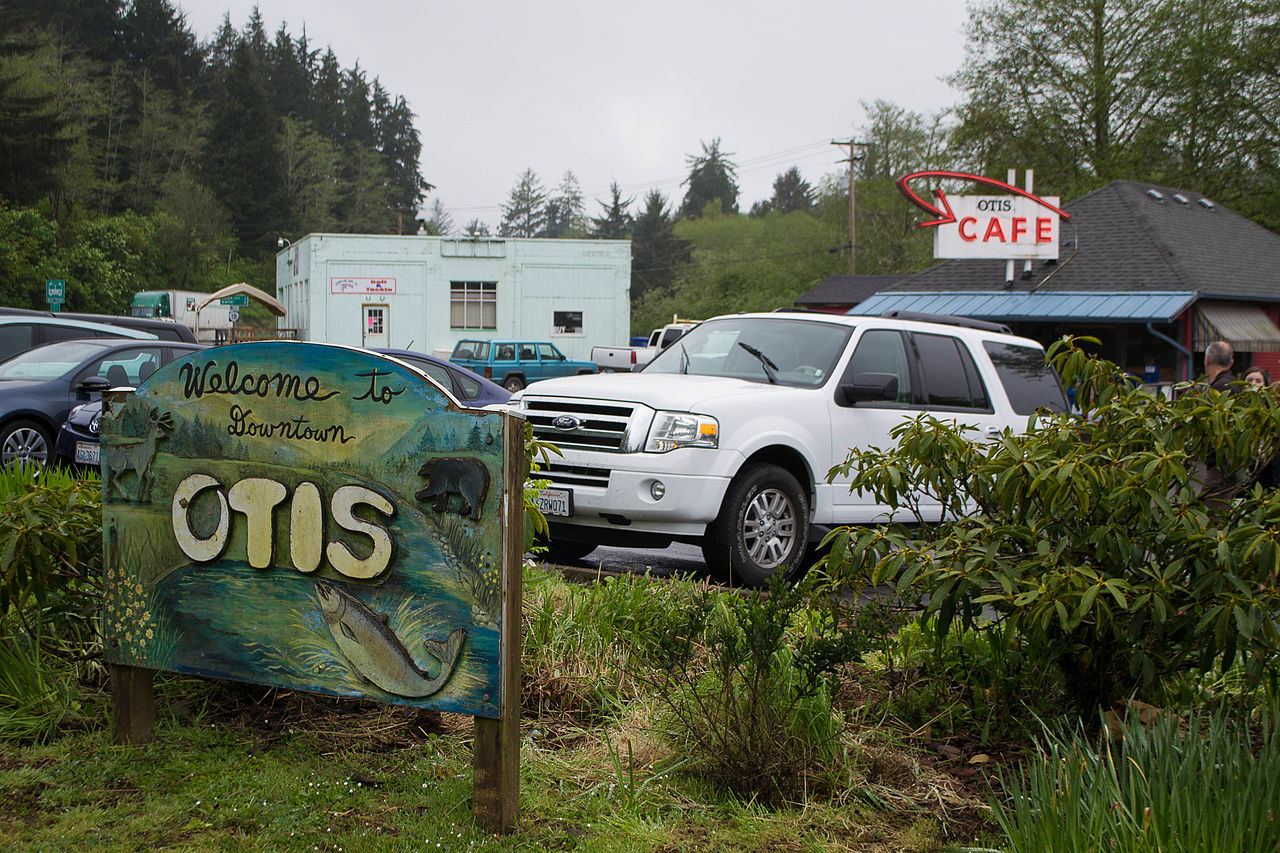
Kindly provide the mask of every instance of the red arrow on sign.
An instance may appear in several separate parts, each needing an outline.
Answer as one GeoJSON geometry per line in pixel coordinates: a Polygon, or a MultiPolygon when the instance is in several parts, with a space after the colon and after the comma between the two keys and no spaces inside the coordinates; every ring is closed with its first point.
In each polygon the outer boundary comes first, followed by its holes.
{"type": "Polygon", "coordinates": [[[935,206],[917,195],[908,185],[911,180],[923,177],[934,177],[949,180],[968,181],[991,186],[1029,199],[1055,212],[1063,218],[1069,220],[1071,215],[1032,193],[1017,188],[1007,183],[977,175],[949,171],[931,170],[907,174],[897,181],[899,190],[910,201],[938,219],[917,224],[922,228],[947,224],[957,221],[943,191],[939,188],[932,191],[940,206],[935,206]]]}

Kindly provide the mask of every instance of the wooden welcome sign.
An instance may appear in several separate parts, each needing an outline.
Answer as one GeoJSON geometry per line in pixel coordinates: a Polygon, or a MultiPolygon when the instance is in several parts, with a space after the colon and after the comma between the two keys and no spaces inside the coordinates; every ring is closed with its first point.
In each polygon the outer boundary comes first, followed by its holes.
{"type": "Polygon", "coordinates": [[[132,393],[109,403],[101,420],[104,534],[104,646],[112,672],[117,739],[140,743],[152,737],[152,671],[166,670],[475,715],[476,820],[501,832],[513,827],[518,796],[519,656],[524,457],[521,423],[505,413],[463,409],[424,375],[393,359],[346,347],[280,341],[208,349],[164,366],[132,393]]]}

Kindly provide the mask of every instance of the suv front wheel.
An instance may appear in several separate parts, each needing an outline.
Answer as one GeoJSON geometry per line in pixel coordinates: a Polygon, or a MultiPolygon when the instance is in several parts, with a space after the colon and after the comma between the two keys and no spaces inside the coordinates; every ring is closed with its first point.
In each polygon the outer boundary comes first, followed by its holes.
{"type": "Polygon", "coordinates": [[[730,573],[745,586],[761,586],[780,570],[789,576],[797,573],[805,556],[809,527],[809,508],[806,491],[792,474],[777,465],[761,464],[744,469],[731,482],[718,516],[708,527],[702,552],[709,568],[720,574],[730,573]]]}

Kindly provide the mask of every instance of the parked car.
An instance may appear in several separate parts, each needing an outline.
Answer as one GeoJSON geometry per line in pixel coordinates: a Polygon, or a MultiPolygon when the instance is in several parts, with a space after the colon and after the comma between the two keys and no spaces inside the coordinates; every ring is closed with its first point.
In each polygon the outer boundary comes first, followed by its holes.
{"type": "Polygon", "coordinates": [[[502,386],[467,369],[454,364],[447,360],[409,350],[385,348],[374,348],[372,351],[404,361],[420,369],[450,391],[460,401],[474,408],[507,403],[512,393],[502,386]]]}
{"type": "Polygon", "coordinates": [[[0,316],[15,316],[53,318],[90,321],[149,333],[162,340],[196,342],[195,335],[190,328],[171,319],[95,314],[57,312],[6,307],[0,307],[0,316]]]}
{"type": "Polygon", "coordinates": [[[597,373],[594,362],[570,360],[551,343],[543,341],[517,341],[461,340],[455,346],[449,360],[453,363],[499,383],[513,393],[526,387],[529,383],[550,378],[597,373]]]}
{"type": "Polygon", "coordinates": [[[173,341],[151,341],[100,338],[71,340],[49,344],[20,353],[0,364],[0,465],[23,464],[43,465],[49,461],[55,436],[75,405],[100,399],[102,391],[112,387],[135,386],[160,366],[195,350],[204,349],[203,345],[173,341]]]}
{"type": "Polygon", "coordinates": [[[638,371],[646,365],[659,353],[678,340],[700,321],[682,320],[676,317],[673,322],[653,330],[643,344],[638,346],[595,347],[591,348],[591,358],[600,373],[622,371],[638,371]]]}
{"type": "Polygon", "coordinates": [[[96,322],[56,317],[9,315],[0,315],[0,362],[23,351],[48,343],[71,339],[106,337],[138,339],[157,339],[154,334],[96,322]]]}
{"type": "MultiPolygon", "coordinates": [[[[700,544],[708,565],[749,585],[763,584],[773,573],[798,570],[808,545],[833,526],[890,521],[892,508],[848,487],[849,477],[827,478],[852,446],[892,447],[894,428],[925,413],[973,426],[975,440],[990,440],[1006,430],[1021,431],[1040,410],[1065,411],[1065,400],[1056,375],[1045,366],[1043,347],[998,325],[955,317],[902,318],[817,314],[768,313],[724,316],[705,321],[659,355],[642,372],[541,382],[511,399],[539,439],[555,444],[563,455],[538,475],[551,483],[538,498],[550,524],[551,554],[578,559],[603,543],[633,547],[664,547],[674,541],[700,544]]],[[[943,509],[936,499],[918,494],[920,519],[935,521],[943,509]]]]}

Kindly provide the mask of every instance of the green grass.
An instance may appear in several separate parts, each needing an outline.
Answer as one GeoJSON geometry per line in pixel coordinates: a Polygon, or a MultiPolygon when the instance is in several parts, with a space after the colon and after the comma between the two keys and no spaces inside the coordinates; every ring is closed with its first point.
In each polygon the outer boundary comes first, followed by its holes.
{"type": "Polygon", "coordinates": [[[1147,722],[1130,719],[1122,737],[1086,737],[1080,730],[1047,738],[1039,757],[1028,763],[1025,776],[1009,785],[1010,801],[996,803],[996,817],[1008,834],[1012,850],[1027,853],[1043,851],[1161,851],[1165,853],[1244,853],[1280,850],[1280,720],[1260,720],[1251,733],[1247,715],[1216,713],[1205,718],[1195,714],[1184,720],[1165,714],[1147,722]]]}

